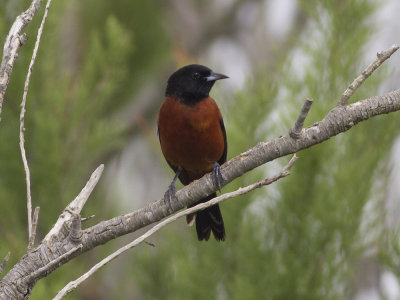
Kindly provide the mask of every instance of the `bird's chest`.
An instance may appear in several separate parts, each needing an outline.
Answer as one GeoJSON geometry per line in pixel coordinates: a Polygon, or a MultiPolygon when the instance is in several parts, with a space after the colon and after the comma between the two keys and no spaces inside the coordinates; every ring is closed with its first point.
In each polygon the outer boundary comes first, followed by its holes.
{"type": "Polygon", "coordinates": [[[193,106],[189,106],[175,100],[166,100],[160,110],[158,123],[160,139],[162,150],[165,156],[170,163],[176,166],[180,166],[188,170],[193,170],[210,171],[214,162],[219,160],[223,153],[225,145],[220,121],[221,115],[219,110],[213,99],[208,98],[193,106]]]}

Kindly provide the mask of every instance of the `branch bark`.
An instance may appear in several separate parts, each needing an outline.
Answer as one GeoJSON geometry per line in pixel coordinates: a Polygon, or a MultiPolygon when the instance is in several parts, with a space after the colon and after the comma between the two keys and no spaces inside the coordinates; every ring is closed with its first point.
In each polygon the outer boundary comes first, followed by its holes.
{"type": "MultiPolygon", "coordinates": [[[[0,282],[0,299],[23,299],[25,295],[29,294],[36,282],[50,273],[64,263],[83,253],[120,236],[130,233],[158,221],[216,191],[217,189],[211,176],[208,174],[182,189],[176,193],[176,202],[172,211],[167,203],[162,199],[151,203],[139,210],[104,221],[82,231],[79,235],[79,241],[82,246],[77,248],[76,243],[61,230],[55,230],[45,238],[40,245],[25,255],[21,259],[5,276],[0,282]],[[62,261],[56,264],[50,263],[63,255],[62,261]],[[49,265],[45,272],[38,273],[37,270],[49,265]],[[37,276],[30,276],[33,272],[37,276]]],[[[289,134],[266,142],[261,142],[254,147],[230,160],[220,167],[224,178],[223,185],[259,166],[280,157],[292,154],[320,143],[348,130],[358,123],[369,119],[375,116],[400,110],[400,89],[383,95],[370,98],[345,106],[337,106],[327,114],[324,119],[307,128],[303,129],[300,136],[294,140],[289,134]]],[[[88,183],[89,188],[85,187],[81,194],[85,194],[84,199],[88,197],[96,182],[93,178],[98,178],[102,170],[102,165],[94,173],[88,183]]],[[[64,227],[65,214],[64,218],[60,216],[57,228],[64,227]]],[[[63,214],[69,213],[70,208],[65,210],[63,214]]],[[[78,202],[79,196],[72,203],[78,202]]],[[[71,203],[68,207],[75,206],[71,203]]]]}
{"type": "Polygon", "coordinates": [[[37,228],[38,221],[39,215],[40,207],[36,207],[33,215],[32,226],[32,232],[29,239],[27,250],[29,251],[33,249],[35,243],[37,228]]]}
{"type": "Polygon", "coordinates": [[[305,103],[304,103],[300,113],[292,129],[290,129],[289,134],[293,139],[297,139],[300,138],[302,129],[303,129],[304,123],[307,116],[311,108],[313,101],[309,99],[306,99],[305,103]]]}
{"type": "Polygon", "coordinates": [[[27,35],[21,32],[31,21],[39,9],[41,4],[44,0],[33,0],[29,8],[24,12],[17,17],[12,26],[7,36],[6,40],[4,44],[2,60],[0,67],[0,122],[1,118],[2,106],[7,88],[15,61],[18,55],[18,52],[21,46],[25,43],[27,39],[27,35]]]}

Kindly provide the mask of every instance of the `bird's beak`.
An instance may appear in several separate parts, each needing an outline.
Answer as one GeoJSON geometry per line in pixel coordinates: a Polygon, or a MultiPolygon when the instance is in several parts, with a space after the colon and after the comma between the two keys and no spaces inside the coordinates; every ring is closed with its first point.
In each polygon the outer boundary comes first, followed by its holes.
{"type": "Polygon", "coordinates": [[[215,81],[217,80],[229,78],[229,77],[223,74],[217,73],[212,72],[207,78],[206,76],[206,80],[209,81],[215,81]]]}

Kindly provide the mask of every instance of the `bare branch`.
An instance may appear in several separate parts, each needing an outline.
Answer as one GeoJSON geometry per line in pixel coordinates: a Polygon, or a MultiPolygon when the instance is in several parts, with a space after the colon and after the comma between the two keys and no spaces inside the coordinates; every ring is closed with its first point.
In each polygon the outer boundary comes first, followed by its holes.
{"type": "Polygon", "coordinates": [[[4,44],[2,60],[0,67],[0,122],[1,120],[2,105],[4,100],[4,96],[9,82],[13,67],[15,61],[18,55],[19,48],[24,44],[27,39],[26,33],[22,33],[22,31],[31,21],[33,17],[38,11],[43,0],[33,0],[29,8],[24,12],[17,17],[12,26],[7,36],[6,40],[4,44]]]}
{"type": "Polygon", "coordinates": [[[69,238],[71,242],[75,244],[80,243],[82,235],[81,226],[81,218],[79,214],[75,214],[72,216],[71,229],[69,234],[69,238]]]}
{"type": "Polygon", "coordinates": [[[3,272],[9,260],[11,252],[8,252],[4,259],[3,260],[0,266],[0,275],[3,272]]]}
{"type": "Polygon", "coordinates": [[[130,243],[119,249],[95,265],[87,272],[77,279],[67,284],[52,300],[59,300],[66,296],[67,294],[75,289],[83,282],[101,268],[125,252],[139,244],[165,226],[175,221],[179,218],[188,215],[216,204],[231,198],[234,198],[266,185],[268,185],[280,179],[289,175],[291,167],[292,167],[297,159],[297,155],[294,155],[287,165],[282,169],[280,173],[272,177],[250,185],[243,188],[240,188],[233,192],[223,194],[209,201],[181,211],[157,224],[141,236],[130,243]]]}
{"type": "Polygon", "coordinates": [[[24,133],[25,129],[24,125],[26,101],[29,85],[31,75],[36,59],[41,37],[43,30],[47,17],[49,8],[52,0],[48,0],[46,6],[45,10],[40,27],[39,26],[37,37],[32,55],[25,82],[24,89],[23,97],[21,105],[20,120],[20,149],[25,172],[26,176],[27,200],[28,222],[29,242],[32,237],[32,206],[31,193],[30,172],[27,160],[26,155],[24,144],[24,133]]]}
{"type": "Polygon", "coordinates": [[[293,138],[296,139],[300,138],[301,132],[303,128],[305,120],[311,108],[313,101],[309,99],[306,99],[304,104],[298,117],[293,128],[289,131],[289,135],[293,138]]]}
{"type": "Polygon", "coordinates": [[[368,66],[349,86],[343,93],[337,105],[340,106],[346,105],[351,96],[353,95],[356,90],[366,79],[394,53],[400,48],[398,45],[393,45],[392,47],[384,51],[377,53],[377,59],[368,66]]]}
{"type": "Polygon", "coordinates": [[[30,172],[28,164],[26,157],[26,154],[24,146],[24,133],[25,129],[24,126],[24,122],[25,102],[21,108],[20,123],[20,149],[23,163],[24,167],[26,183],[27,203],[28,228],[28,237],[30,241],[32,234],[32,210],[31,189],[30,176],[30,172]]]}
{"type": "Polygon", "coordinates": [[[39,215],[40,207],[36,207],[34,212],[32,224],[32,234],[30,237],[28,245],[28,251],[30,251],[33,249],[35,241],[37,229],[38,219],[39,215]]]}
{"type": "Polygon", "coordinates": [[[49,243],[55,238],[59,238],[59,234],[61,231],[65,223],[73,218],[73,215],[80,214],[81,211],[86,202],[100,178],[104,169],[104,165],[102,163],[92,174],[90,178],[85,186],[76,198],[65,208],[63,212],[59,217],[56,223],[43,240],[42,243],[49,243]]]}
{"type": "Polygon", "coordinates": [[[267,185],[268,185],[280,179],[289,175],[290,175],[290,170],[293,166],[295,162],[296,162],[298,158],[296,154],[295,153],[287,165],[282,169],[280,173],[270,178],[267,178],[255,184],[254,189],[257,188],[267,185]]]}
{"type": "Polygon", "coordinates": [[[26,277],[22,278],[23,281],[29,282],[38,278],[43,277],[44,277],[44,274],[48,274],[56,267],[60,264],[62,266],[63,262],[68,261],[71,256],[83,247],[83,246],[84,245],[80,244],[76,247],[71,249],[62,255],[51,261],[49,263],[33,272],[26,277]]]}

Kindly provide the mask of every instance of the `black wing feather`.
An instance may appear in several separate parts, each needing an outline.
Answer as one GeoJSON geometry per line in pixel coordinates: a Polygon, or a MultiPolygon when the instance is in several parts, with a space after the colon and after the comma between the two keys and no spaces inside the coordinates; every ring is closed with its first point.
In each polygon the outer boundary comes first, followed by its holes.
{"type": "Polygon", "coordinates": [[[224,149],[223,153],[221,157],[218,161],[219,164],[221,165],[226,162],[227,158],[227,139],[226,132],[223,120],[221,117],[220,122],[220,126],[223,134],[224,140],[224,149]]]}

